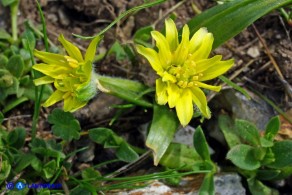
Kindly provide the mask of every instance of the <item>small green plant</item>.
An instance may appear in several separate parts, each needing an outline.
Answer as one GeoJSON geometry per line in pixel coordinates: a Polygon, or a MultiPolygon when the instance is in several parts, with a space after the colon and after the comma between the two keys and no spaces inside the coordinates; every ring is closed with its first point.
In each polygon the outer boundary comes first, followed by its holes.
{"type": "Polygon", "coordinates": [[[265,133],[261,136],[255,125],[247,121],[238,119],[233,123],[232,119],[225,115],[220,115],[219,119],[220,123],[220,127],[224,135],[230,149],[227,155],[227,159],[231,160],[232,163],[238,167],[238,171],[247,178],[250,191],[254,194],[269,194],[273,191],[260,181],[270,181],[279,180],[288,177],[292,172],[292,153],[291,149],[292,145],[292,141],[288,140],[281,141],[277,141],[274,139],[280,127],[280,122],[278,116],[271,118],[266,127],[265,133]]]}

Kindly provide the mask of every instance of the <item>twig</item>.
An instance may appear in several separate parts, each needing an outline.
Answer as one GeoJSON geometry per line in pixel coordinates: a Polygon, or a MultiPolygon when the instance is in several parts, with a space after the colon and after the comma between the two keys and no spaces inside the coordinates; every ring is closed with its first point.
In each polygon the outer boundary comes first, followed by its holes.
{"type": "Polygon", "coordinates": [[[164,19],[172,12],[182,5],[187,1],[185,0],[183,0],[181,1],[171,8],[166,11],[168,12],[166,12],[155,21],[154,21],[152,26],[153,26],[154,29],[155,27],[160,21],[164,19]]]}
{"type": "Polygon", "coordinates": [[[252,25],[259,39],[259,40],[264,47],[268,56],[274,67],[279,77],[279,79],[283,85],[289,97],[292,99],[292,88],[288,82],[285,79],[277,63],[271,53],[265,41],[260,34],[254,24],[252,25]]]}

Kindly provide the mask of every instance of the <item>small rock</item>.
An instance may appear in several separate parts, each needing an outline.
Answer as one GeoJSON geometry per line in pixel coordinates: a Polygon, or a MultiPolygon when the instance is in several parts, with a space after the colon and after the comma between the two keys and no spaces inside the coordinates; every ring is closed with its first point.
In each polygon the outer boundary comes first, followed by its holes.
{"type": "Polygon", "coordinates": [[[59,19],[61,24],[65,26],[68,26],[70,24],[70,20],[66,14],[65,15],[64,9],[59,9],[58,12],[59,19]]]}
{"type": "Polygon", "coordinates": [[[47,19],[53,23],[56,23],[58,21],[58,17],[54,14],[48,14],[47,17],[47,19]]]}
{"type": "Polygon", "coordinates": [[[241,177],[238,174],[234,173],[229,173],[227,174],[219,174],[215,175],[214,179],[215,187],[215,194],[218,195],[245,195],[246,193],[246,191],[242,185],[241,181],[241,177]]]}
{"type": "Polygon", "coordinates": [[[248,49],[247,53],[250,57],[255,58],[259,57],[260,55],[260,53],[258,47],[252,47],[248,49]]]}

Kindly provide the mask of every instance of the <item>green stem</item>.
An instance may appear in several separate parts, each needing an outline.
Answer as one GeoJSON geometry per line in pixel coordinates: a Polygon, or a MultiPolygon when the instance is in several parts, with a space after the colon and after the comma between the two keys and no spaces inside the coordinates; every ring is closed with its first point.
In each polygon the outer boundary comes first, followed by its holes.
{"type": "Polygon", "coordinates": [[[11,28],[13,40],[15,42],[17,41],[18,37],[17,19],[18,10],[19,2],[18,0],[16,1],[10,5],[11,17],[11,28]]]}
{"type": "MultiPolygon", "coordinates": [[[[36,85],[35,90],[35,94],[36,100],[34,108],[33,120],[32,125],[32,140],[34,140],[36,136],[36,126],[38,121],[40,110],[41,105],[41,101],[43,94],[44,86],[43,84],[40,88],[40,92],[38,89],[39,89],[36,85]]],[[[46,25],[45,21],[44,16],[39,3],[38,0],[36,0],[37,5],[39,13],[40,14],[43,27],[44,40],[46,51],[50,50],[49,49],[48,44],[48,39],[46,31],[46,25]]],[[[32,52],[30,49],[31,60],[34,65],[35,63],[35,62],[33,58],[32,52]]],[[[33,73],[33,78],[35,74],[34,75],[34,70],[33,73]]]]}

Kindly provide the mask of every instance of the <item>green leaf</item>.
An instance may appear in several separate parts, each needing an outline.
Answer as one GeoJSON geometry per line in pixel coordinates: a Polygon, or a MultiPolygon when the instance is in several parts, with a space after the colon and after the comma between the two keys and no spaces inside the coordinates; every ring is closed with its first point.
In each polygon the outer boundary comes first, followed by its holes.
{"type": "Polygon", "coordinates": [[[266,137],[261,137],[260,140],[261,146],[264,147],[272,147],[274,145],[273,141],[271,141],[265,138],[266,137]]]}
{"type": "Polygon", "coordinates": [[[0,55],[0,69],[5,68],[8,62],[8,59],[5,55],[1,54],[0,55]]]}
{"type": "Polygon", "coordinates": [[[224,43],[229,39],[240,33],[244,29],[258,19],[271,11],[288,4],[291,3],[291,0],[234,0],[223,4],[215,6],[208,10],[203,12],[189,21],[188,23],[190,30],[190,34],[192,35],[201,27],[206,27],[209,31],[213,33],[215,40],[214,38],[213,50],[219,46],[224,43]]]}
{"type": "Polygon", "coordinates": [[[101,176],[100,172],[91,167],[85,169],[81,172],[82,178],[86,180],[87,179],[93,179],[101,176]]]}
{"type": "Polygon", "coordinates": [[[152,107],[153,105],[146,99],[142,97],[141,98],[141,94],[148,89],[146,86],[136,81],[131,80],[105,76],[97,75],[98,80],[101,86],[100,90],[106,93],[108,93],[135,104],[138,105],[146,107],[152,107]]]}
{"type": "Polygon", "coordinates": [[[284,166],[292,166],[292,149],[291,151],[292,145],[292,141],[288,140],[283,140],[285,141],[282,141],[274,143],[274,146],[271,148],[274,155],[275,161],[270,164],[266,165],[269,167],[278,169],[276,168],[280,168],[279,169],[286,167],[284,166]]]}
{"type": "Polygon", "coordinates": [[[14,147],[14,148],[18,149],[22,148],[25,142],[26,132],[27,131],[23,128],[17,128],[15,129],[8,134],[7,140],[10,146],[14,147]]]}
{"type": "Polygon", "coordinates": [[[277,134],[280,128],[280,121],[279,116],[274,116],[276,117],[272,117],[268,123],[266,127],[266,129],[264,137],[267,139],[272,141],[277,134]]]}
{"type": "Polygon", "coordinates": [[[198,126],[195,131],[193,136],[193,140],[194,146],[197,152],[203,160],[211,161],[209,150],[209,146],[208,145],[202,129],[200,126],[198,126]]]}
{"type": "Polygon", "coordinates": [[[3,6],[7,6],[12,4],[13,3],[19,1],[17,0],[1,0],[1,1],[3,5],[3,6]]]}
{"type": "Polygon", "coordinates": [[[168,107],[164,106],[154,105],[154,113],[153,118],[147,138],[146,142],[146,146],[152,149],[154,157],[154,164],[157,165],[163,156],[172,140],[175,132],[176,132],[179,123],[175,112],[171,111],[168,107]]]}
{"type": "Polygon", "coordinates": [[[51,124],[53,124],[52,128],[53,132],[56,136],[58,136],[67,141],[71,141],[73,139],[79,139],[80,135],[79,132],[81,129],[79,122],[74,117],[72,113],[68,112],[64,112],[63,110],[59,109],[54,109],[50,115],[48,117],[48,122],[51,124]]]}
{"type": "Polygon", "coordinates": [[[18,55],[13,55],[9,60],[6,67],[12,75],[16,77],[16,78],[20,78],[23,73],[24,67],[24,62],[21,56],[17,54],[18,55]]]}
{"type": "Polygon", "coordinates": [[[2,112],[0,110],[0,126],[1,124],[4,120],[4,116],[2,112]]]}
{"type": "Polygon", "coordinates": [[[57,141],[53,140],[50,140],[46,141],[36,138],[30,144],[30,145],[32,152],[39,154],[42,156],[47,157],[51,157],[60,158],[64,159],[65,157],[64,153],[62,152],[62,148],[61,144],[55,142],[57,141]]]}
{"type": "Polygon", "coordinates": [[[118,41],[116,41],[109,50],[108,52],[108,56],[109,55],[114,53],[116,56],[116,60],[119,61],[127,59],[128,56],[124,49],[118,41]]]}
{"type": "Polygon", "coordinates": [[[235,123],[236,127],[236,128],[238,131],[240,136],[247,142],[255,146],[261,145],[260,144],[260,135],[258,130],[255,125],[247,121],[243,120],[237,119],[235,123]]]}
{"type": "Polygon", "coordinates": [[[138,155],[131,147],[127,142],[117,135],[110,129],[106,128],[95,128],[89,130],[89,138],[95,142],[99,144],[105,145],[104,146],[104,148],[112,148],[116,149],[116,156],[117,156],[119,160],[121,160],[125,162],[132,162],[138,159],[138,155]]]}
{"type": "Polygon", "coordinates": [[[257,160],[254,155],[254,147],[252,147],[248,145],[240,144],[241,145],[237,145],[230,150],[227,154],[227,159],[231,160],[233,164],[242,169],[249,170],[255,170],[259,168],[261,164],[260,165],[260,161],[257,160]]]}
{"type": "Polygon", "coordinates": [[[231,148],[239,144],[241,144],[241,141],[237,131],[236,130],[235,125],[232,119],[227,115],[220,114],[218,118],[219,127],[220,129],[223,133],[226,141],[229,147],[230,148],[231,148]]]}
{"type": "Polygon", "coordinates": [[[50,161],[44,165],[43,170],[43,175],[45,179],[49,179],[53,177],[56,172],[57,168],[57,164],[55,160],[52,160],[50,161]]]}
{"type": "Polygon", "coordinates": [[[36,39],[34,33],[28,28],[27,28],[22,35],[22,41],[23,45],[26,50],[34,50],[36,45],[36,39]]]}
{"type": "Polygon", "coordinates": [[[31,164],[34,160],[35,157],[36,159],[35,155],[31,154],[32,153],[29,153],[25,154],[21,154],[23,155],[19,156],[19,160],[16,164],[16,165],[13,170],[17,173],[21,172],[24,169],[30,165],[31,165],[31,164]]]}
{"type": "MultiPolygon", "coordinates": [[[[273,195],[274,190],[271,189],[258,180],[257,180],[253,178],[249,178],[248,180],[247,178],[248,185],[250,192],[254,195],[273,195]]],[[[274,193],[277,194],[279,193],[274,193]]]]}
{"type": "MultiPolygon", "coordinates": [[[[0,39],[8,40],[12,39],[11,35],[4,29],[1,28],[0,31],[0,39]]],[[[3,0],[2,1],[3,3],[3,0]]]]}
{"type": "Polygon", "coordinates": [[[199,195],[215,195],[215,189],[214,178],[213,173],[207,173],[205,177],[201,186],[199,190],[199,195]]]}
{"type": "Polygon", "coordinates": [[[187,171],[192,170],[193,165],[198,162],[202,162],[202,160],[198,153],[195,150],[195,149],[186,145],[177,143],[171,143],[164,154],[159,163],[160,164],[168,168],[175,169],[183,170],[187,171]]]}
{"type": "Polygon", "coordinates": [[[239,86],[235,83],[230,80],[226,77],[222,75],[221,74],[218,78],[224,82],[228,85],[232,87],[234,89],[238,91],[243,94],[246,98],[250,100],[251,98],[249,94],[248,94],[246,90],[239,86]]]}
{"type": "Polygon", "coordinates": [[[125,162],[132,162],[138,159],[139,157],[139,156],[124,140],[120,145],[118,149],[117,147],[116,154],[117,158],[125,162]]]}
{"type": "Polygon", "coordinates": [[[6,181],[5,180],[9,175],[11,170],[11,166],[8,161],[5,160],[1,162],[0,177],[0,184],[4,182],[2,181],[6,181]]]}
{"type": "Polygon", "coordinates": [[[278,176],[281,172],[280,170],[258,170],[257,173],[256,177],[258,178],[256,179],[263,180],[272,180],[278,176]]]}
{"type": "Polygon", "coordinates": [[[139,44],[141,44],[145,46],[146,47],[152,47],[152,45],[147,42],[150,40],[151,36],[151,31],[153,31],[153,27],[151,26],[146,26],[141,28],[136,31],[133,37],[134,43],[139,44]]]}

